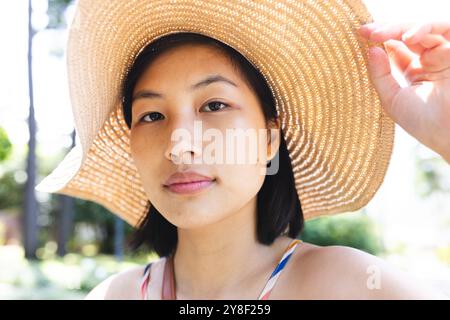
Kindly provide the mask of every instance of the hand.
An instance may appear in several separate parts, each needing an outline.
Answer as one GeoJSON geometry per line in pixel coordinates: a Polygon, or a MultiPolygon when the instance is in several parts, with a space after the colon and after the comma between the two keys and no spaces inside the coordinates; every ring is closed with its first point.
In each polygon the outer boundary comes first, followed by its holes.
{"type": "Polygon", "coordinates": [[[370,47],[369,52],[369,71],[370,77],[380,97],[382,105],[386,113],[400,126],[419,141],[439,154],[450,164],[450,21],[448,22],[434,22],[415,25],[411,24],[384,24],[372,23],[361,26],[360,33],[362,37],[373,42],[379,43],[383,42],[387,53],[379,47],[370,47]],[[391,73],[390,61],[395,64],[408,82],[408,86],[401,88],[391,73]]]}

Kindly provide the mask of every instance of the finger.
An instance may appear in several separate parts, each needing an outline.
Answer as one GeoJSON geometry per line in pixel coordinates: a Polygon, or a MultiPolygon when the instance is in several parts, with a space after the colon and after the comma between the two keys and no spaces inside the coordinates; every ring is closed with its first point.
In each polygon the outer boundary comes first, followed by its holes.
{"type": "MultiPolygon", "coordinates": [[[[373,42],[385,42],[389,40],[394,40],[403,41],[402,37],[404,33],[413,28],[412,24],[386,24],[379,27],[372,27],[366,28],[361,31],[363,36],[373,42]]],[[[409,49],[413,52],[420,55],[426,48],[419,43],[407,43],[409,49]]]]}
{"type": "Polygon", "coordinates": [[[427,34],[431,34],[442,35],[445,39],[450,40],[450,21],[438,21],[436,22],[408,23],[395,24],[391,23],[384,24],[378,23],[371,23],[362,26],[362,35],[366,35],[365,37],[374,42],[383,42],[392,39],[406,41],[404,40],[409,39],[409,44],[414,44],[419,42],[421,37],[427,34]]]}
{"type": "Polygon", "coordinates": [[[391,69],[388,57],[386,53],[382,48],[376,47],[370,47],[369,50],[369,74],[373,84],[376,89],[378,93],[383,107],[390,116],[392,116],[392,112],[391,108],[393,99],[397,94],[401,88],[391,73],[391,69]]]}
{"type": "Polygon", "coordinates": [[[446,43],[448,43],[448,41],[441,35],[432,34],[428,34],[424,36],[423,37],[420,41],[419,44],[425,48],[430,49],[446,43]]]}
{"type": "Polygon", "coordinates": [[[449,68],[442,70],[438,72],[422,72],[410,77],[408,81],[412,84],[417,84],[421,82],[428,81],[436,81],[446,79],[450,79],[450,66],[449,68]]]}
{"type": "Polygon", "coordinates": [[[432,25],[430,24],[417,24],[419,25],[415,25],[405,32],[402,36],[402,41],[403,41],[408,44],[415,44],[419,43],[422,38],[426,35],[430,33],[432,29],[432,25]]]}
{"type": "Polygon", "coordinates": [[[450,67],[450,44],[448,42],[442,45],[425,51],[420,57],[420,61],[424,69],[429,72],[436,72],[441,70],[450,67]]]}
{"type": "Polygon", "coordinates": [[[402,40],[402,35],[409,30],[415,26],[411,23],[395,24],[389,23],[387,24],[382,24],[376,28],[372,29],[369,40],[376,42],[384,42],[388,40],[402,40]]]}
{"type": "Polygon", "coordinates": [[[432,23],[433,27],[432,28],[431,33],[436,34],[442,35],[445,38],[450,41],[450,21],[439,21],[432,23]]]}
{"type": "Polygon", "coordinates": [[[420,37],[428,33],[430,34],[441,35],[445,39],[450,41],[450,21],[435,21],[437,22],[424,23],[417,28],[413,27],[412,29],[419,29],[416,35],[414,31],[415,30],[411,30],[406,33],[405,37],[409,38],[413,38],[412,41],[416,43],[420,41],[420,37]]]}
{"type": "Polygon", "coordinates": [[[414,54],[403,42],[395,40],[387,40],[384,44],[389,56],[402,73],[411,65],[412,61],[418,59],[418,55],[414,54]]]}
{"type": "Polygon", "coordinates": [[[417,75],[425,73],[420,63],[419,56],[413,53],[403,42],[395,40],[390,40],[384,43],[384,44],[389,56],[393,63],[397,66],[399,70],[404,76],[407,81],[411,84],[416,79],[417,75]]]}
{"type": "Polygon", "coordinates": [[[375,22],[371,22],[373,23],[363,24],[365,25],[360,25],[359,30],[358,30],[360,35],[367,39],[369,39],[370,36],[373,31],[382,26],[382,24],[375,22]]]}

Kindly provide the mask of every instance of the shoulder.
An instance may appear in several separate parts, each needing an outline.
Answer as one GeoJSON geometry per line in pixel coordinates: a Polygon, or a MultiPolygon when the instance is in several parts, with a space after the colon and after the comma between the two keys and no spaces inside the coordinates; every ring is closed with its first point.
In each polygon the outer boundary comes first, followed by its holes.
{"type": "Polygon", "coordinates": [[[297,255],[295,260],[296,278],[299,282],[298,290],[302,298],[323,299],[427,299],[446,298],[410,275],[400,270],[381,259],[375,256],[354,248],[342,246],[329,246],[323,247],[301,242],[299,249],[304,251],[297,255]]]}
{"type": "Polygon", "coordinates": [[[111,300],[134,299],[140,299],[140,291],[139,293],[140,286],[144,272],[145,266],[139,266],[114,274],[104,280],[88,293],[84,300],[111,300]]]}

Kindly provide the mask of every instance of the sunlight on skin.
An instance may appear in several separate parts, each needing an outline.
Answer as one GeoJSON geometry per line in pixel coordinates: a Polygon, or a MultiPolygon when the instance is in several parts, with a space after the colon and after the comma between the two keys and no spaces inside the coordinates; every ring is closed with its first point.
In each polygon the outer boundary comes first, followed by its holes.
{"type": "Polygon", "coordinates": [[[434,87],[433,83],[429,82],[424,82],[421,86],[416,89],[416,91],[417,95],[421,98],[424,103],[425,103],[428,101],[429,97],[433,91],[434,87]]]}

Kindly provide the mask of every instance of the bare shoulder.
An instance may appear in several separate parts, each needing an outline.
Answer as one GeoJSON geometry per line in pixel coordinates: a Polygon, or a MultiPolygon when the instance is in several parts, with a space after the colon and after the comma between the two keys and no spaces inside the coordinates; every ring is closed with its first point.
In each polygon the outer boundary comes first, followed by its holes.
{"type": "Polygon", "coordinates": [[[302,243],[303,248],[299,248],[302,252],[296,255],[294,268],[297,272],[296,279],[302,285],[297,286],[299,299],[420,299],[449,299],[447,297],[409,275],[380,258],[357,249],[343,246],[318,246],[306,243],[302,243]]]}
{"type": "Polygon", "coordinates": [[[89,293],[85,298],[85,300],[129,300],[140,299],[139,290],[140,283],[144,272],[145,266],[141,266],[137,267],[134,267],[110,276],[104,280],[93,289],[89,293]]]}

